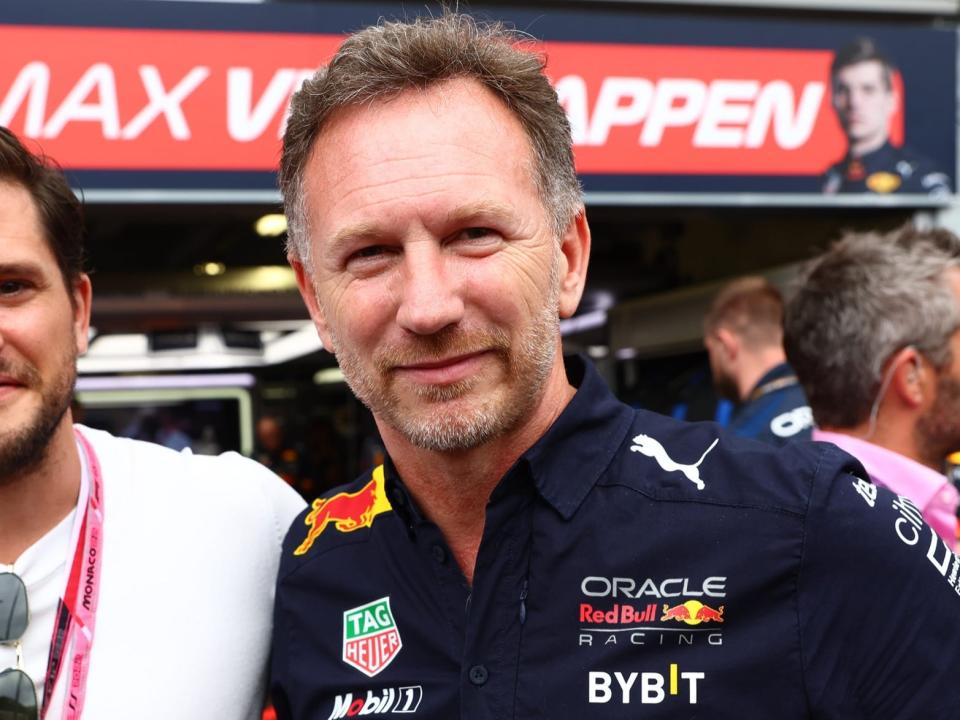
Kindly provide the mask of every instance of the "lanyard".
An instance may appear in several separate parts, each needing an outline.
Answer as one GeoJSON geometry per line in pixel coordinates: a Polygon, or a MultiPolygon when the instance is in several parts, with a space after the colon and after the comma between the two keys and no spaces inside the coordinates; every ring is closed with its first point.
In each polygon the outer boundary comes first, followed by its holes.
{"type": "Polygon", "coordinates": [[[749,397],[747,401],[754,401],[767,394],[774,391],[798,384],[798,378],[794,375],[788,375],[780,378],[774,379],[756,388],[749,397]]]}
{"type": "Polygon", "coordinates": [[[103,493],[101,469],[92,446],[83,435],[74,431],[85,457],[90,479],[85,506],[74,546],[76,548],[65,593],[59,602],[49,652],[40,717],[45,718],[52,700],[53,692],[66,659],[69,667],[63,714],[63,720],[80,720],[85,699],[87,674],[94,633],[102,565],[103,493]],[[68,647],[73,654],[68,659],[68,647]]]}

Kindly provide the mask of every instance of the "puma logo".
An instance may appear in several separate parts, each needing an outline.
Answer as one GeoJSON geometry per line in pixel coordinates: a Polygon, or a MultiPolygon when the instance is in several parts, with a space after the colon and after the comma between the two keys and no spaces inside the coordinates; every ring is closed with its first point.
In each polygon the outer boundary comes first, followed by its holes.
{"type": "Polygon", "coordinates": [[[704,489],[704,484],[700,476],[699,467],[706,457],[719,442],[719,438],[715,439],[695,464],[684,464],[678,463],[671,458],[661,443],[647,435],[641,434],[633,438],[634,443],[629,450],[641,453],[656,460],[663,470],[667,472],[681,471],[699,490],[704,489]]]}

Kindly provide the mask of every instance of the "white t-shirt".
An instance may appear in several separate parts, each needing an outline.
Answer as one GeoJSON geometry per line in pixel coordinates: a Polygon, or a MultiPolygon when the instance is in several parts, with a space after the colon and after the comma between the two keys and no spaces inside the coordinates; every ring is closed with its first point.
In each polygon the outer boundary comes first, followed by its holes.
{"type": "MultiPolygon", "coordinates": [[[[76,512],[75,508],[53,528],[23,553],[12,566],[0,565],[0,571],[11,571],[19,576],[27,587],[29,619],[26,633],[22,641],[23,670],[32,678],[37,686],[37,695],[39,704],[46,670],[49,648],[57,607],[67,582],[67,556],[72,560],[71,543],[76,512]]],[[[16,651],[13,645],[0,645],[0,668],[16,667],[16,651]]],[[[63,688],[58,688],[61,699],[64,692],[63,688]]]]}
{"type": "MultiPolygon", "coordinates": [[[[194,719],[243,720],[258,718],[264,695],[271,629],[274,586],[282,541],[290,523],[306,504],[288,485],[257,463],[231,452],[215,457],[197,456],[77,426],[94,448],[103,472],[103,537],[101,585],[95,638],[90,658],[84,718],[91,720],[190,720],[194,719]]],[[[42,689],[56,606],[66,586],[67,563],[73,559],[72,537],[75,511],[18,558],[13,567],[26,583],[31,617],[24,643],[25,669],[42,689]]],[[[61,719],[66,669],[57,684],[47,720],[61,719]]],[[[0,667],[15,665],[14,649],[0,646],[0,667]]]]}

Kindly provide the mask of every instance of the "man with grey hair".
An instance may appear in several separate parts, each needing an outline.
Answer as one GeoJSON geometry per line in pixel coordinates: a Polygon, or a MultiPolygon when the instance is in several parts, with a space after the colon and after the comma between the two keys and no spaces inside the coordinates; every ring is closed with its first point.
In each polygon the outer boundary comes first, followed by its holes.
{"type": "Polygon", "coordinates": [[[926,233],[906,228],[887,235],[871,233],[848,235],[809,265],[786,312],[786,351],[809,398],[818,427],[813,439],[831,441],[860,459],[874,482],[912,500],[922,511],[925,519],[951,545],[956,542],[958,492],[943,473],[946,456],[960,448],[960,260],[949,251],[940,231],[926,233]]]}
{"type": "Polygon", "coordinates": [[[371,409],[387,451],[385,464],[314,503],[287,534],[278,578],[272,665],[273,694],[281,720],[412,714],[426,718],[564,718],[665,717],[754,718],[945,717],[960,703],[959,686],[944,669],[960,659],[960,627],[948,621],[960,603],[950,582],[960,573],[960,558],[926,560],[927,528],[917,520],[922,549],[899,540],[894,529],[902,515],[892,496],[853,476],[863,468],[830,444],[793,443],[779,451],[721,433],[713,424],[689,425],[618,402],[586,359],[563,357],[558,318],[573,314],[585,283],[590,235],[574,170],[569,125],[537,55],[522,36],[453,13],[436,18],[380,25],[355,33],[294,98],[281,161],[281,184],[292,223],[289,256],[318,333],[337,359],[352,390],[371,409]]]}
{"type": "Polygon", "coordinates": [[[809,439],[813,423],[811,412],[793,369],[787,363],[783,347],[783,300],[780,291],[762,276],[745,276],[729,282],[717,294],[704,320],[704,344],[707,350],[715,389],[720,396],[740,404],[728,428],[733,434],[779,445],[794,439],[809,439]]]}

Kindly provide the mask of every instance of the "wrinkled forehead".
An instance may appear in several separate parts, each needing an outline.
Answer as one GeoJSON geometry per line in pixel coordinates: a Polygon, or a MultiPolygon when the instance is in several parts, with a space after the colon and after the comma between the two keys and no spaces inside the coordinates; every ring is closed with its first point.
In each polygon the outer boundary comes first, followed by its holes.
{"type": "Polygon", "coordinates": [[[19,183],[0,179],[0,258],[8,261],[15,256],[40,255],[46,260],[55,261],[53,250],[42,223],[39,209],[34,198],[26,187],[19,183]]]}
{"type": "Polygon", "coordinates": [[[14,261],[15,256],[20,261],[35,261],[54,269],[66,288],[71,289],[80,277],[80,273],[72,278],[61,265],[61,259],[58,255],[58,250],[43,217],[37,198],[22,184],[14,180],[0,177],[0,261],[8,263],[14,261]]]}
{"type": "Polygon", "coordinates": [[[464,145],[471,146],[476,169],[491,168],[486,164],[494,157],[498,173],[510,175],[530,188],[537,188],[534,155],[531,141],[516,114],[497,96],[475,80],[453,79],[435,83],[424,89],[411,89],[367,103],[347,106],[332,113],[315,139],[306,162],[302,185],[307,218],[317,218],[318,212],[352,193],[366,192],[370,187],[354,188],[351,184],[376,169],[374,177],[369,178],[369,184],[396,182],[426,170],[418,161],[438,148],[449,147],[450,154],[435,156],[430,171],[438,177],[463,171],[467,153],[461,152],[464,145]]]}

